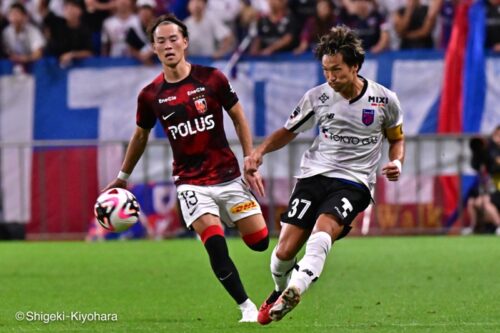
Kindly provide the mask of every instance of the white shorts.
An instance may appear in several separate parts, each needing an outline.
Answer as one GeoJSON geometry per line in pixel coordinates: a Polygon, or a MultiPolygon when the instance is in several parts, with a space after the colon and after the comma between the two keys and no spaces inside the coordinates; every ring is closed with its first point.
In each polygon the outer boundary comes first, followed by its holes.
{"type": "Polygon", "coordinates": [[[234,227],[234,223],[249,216],[261,213],[260,206],[254,196],[240,177],[235,180],[221,184],[209,186],[202,186],[183,184],[177,187],[177,193],[180,204],[182,214],[187,227],[190,228],[193,222],[201,216],[208,213],[217,216],[229,227],[234,227]]]}

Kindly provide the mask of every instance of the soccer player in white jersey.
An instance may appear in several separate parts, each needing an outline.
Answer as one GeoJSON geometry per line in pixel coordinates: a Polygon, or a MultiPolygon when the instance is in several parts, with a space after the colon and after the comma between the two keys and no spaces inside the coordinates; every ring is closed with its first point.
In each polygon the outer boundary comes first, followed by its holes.
{"type": "MultiPolygon", "coordinates": [[[[402,131],[402,113],[398,99],[395,93],[375,82],[357,75],[364,61],[365,53],[361,45],[361,41],[347,26],[336,27],[322,37],[315,51],[318,58],[321,62],[326,82],[309,90],[300,101],[283,127],[270,135],[245,160],[245,172],[250,175],[256,172],[265,154],[280,149],[294,139],[298,134],[318,125],[319,133],[311,147],[303,154],[297,183],[290,198],[287,210],[282,216],[282,227],[278,243],[271,255],[271,272],[276,287],[260,308],[258,320],[263,325],[280,320],[298,304],[303,293],[320,275],[333,242],[347,235],[351,228],[350,224],[359,212],[364,211],[371,201],[376,175],[376,170],[381,154],[382,140],[386,137],[389,143],[389,162],[383,166],[382,172],[389,181],[397,181],[400,175],[404,156],[404,137],[402,131]],[[296,255],[305,243],[306,249],[303,257],[297,264],[296,255]]],[[[253,182],[252,186],[263,196],[264,190],[262,182],[253,182]]]]}

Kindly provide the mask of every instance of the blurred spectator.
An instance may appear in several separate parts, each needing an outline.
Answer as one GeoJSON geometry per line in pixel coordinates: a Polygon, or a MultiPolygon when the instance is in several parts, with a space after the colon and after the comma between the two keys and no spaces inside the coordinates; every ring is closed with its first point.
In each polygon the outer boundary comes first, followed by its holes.
{"type": "Polygon", "coordinates": [[[492,49],[496,52],[500,52],[500,0],[488,0],[486,10],[486,48],[492,49]]]}
{"type": "Polygon", "coordinates": [[[363,42],[363,48],[373,53],[379,53],[389,48],[390,37],[389,36],[389,27],[385,20],[384,16],[379,12],[377,4],[374,0],[345,0],[342,2],[346,5],[342,9],[339,16],[339,23],[346,25],[356,32],[363,42]]]}
{"type": "Polygon", "coordinates": [[[84,0],[85,2],[86,12],[83,20],[87,26],[90,30],[92,35],[92,39],[93,47],[94,54],[101,54],[102,50],[101,42],[103,22],[110,16],[115,7],[115,0],[84,0]]]}
{"type": "Polygon", "coordinates": [[[256,24],[259,18],[259,16],[262,11],[259,11],[256,7],[252,6],[251,0],[241,0],[241,9],[239,13],[237,20],[236,29],[236,35],[238,40],[243,40],[250,32],[250,28],[252,25],[252,30],[256,31],[256,24]]]}
{"type": "Polygon", "coordinates": [[[433,30],[435,27],[437,16],[441,7],[442,0],[432,0],[429,6],[421,3],[420,0],[407,0],[406,6],[398,9],[393,15],[394,28],[401,39],[400,49],[429,49],[434,47],[434,44],[432,36],[433,30]]]}
{"type": "Polygon", "coordinates": [[[268,0],[240,0],[242,5],[240,11],[238,19],[238,35],[240,40],[248,34],[251,29],[253,34],[256,29],[256,24],[260,17],[268,14],[270,10],[269,9],[269,4],[268,0]]]}
{"type": "Polygon", "coordinates": [[[114,0],[116,6],[114,15],[107,18],[103,23],[102,38],[101,37],[102,45],[102,53],[104,56],[117,57],[122,57],[131,56],[126,40],[127,31],[131,28],[140,28],[140,24],[138,16],[135,13],[135,7],[134,0],[114,0]]]}
{"type": "Polygon", "coordinates": [[[241,0],[243,4],[244,5],[248,5],[254,8],[258,13],[267,14],[268,14],[270,10],[269,8],[269,4],[268,0],[241,0]]]}
{"type": "MultiPolygon", "coordinates": [[[[17,3],[21,4],[25,8],[27,15],[32,22],[33,23],[37,24],[41,22],[41,20],[39,17],[37,10],[37,5],[39,0],[0,0],[0,4],[2,9],[2,13],[7,16],[9,12],[12,5],[17,3]]],[[[63,0],[58,0],[61,1],[63,0]]]]}
{"type": "Polygon", "coordinates": [[[497,125],[488,144],[488,155],[487,153],[488,159],[487,169],[490,174],[492,178],[495,189],[495,191],[492,196],[492,201],[500,212],[500,125],[497,125]]]}
{"type": "MultiPolygon", "coordinates": [[[[297,30],[296,34],[300,34],[304,26],[308,19],[316,15],[316,8],[317,0],[288,0],[288,6],[290,10],[292,15],[293,15],[297,22],[297,30]]],[[[332,1],[334,0],[329,0],[332,1]]]]}
{"type": "Polygon", "coordinates": [[[155,10],[156,2],[153,0],[138,0],[137,3],[138,11],[138,15],[140,23],[140,27],[133,27],[128,30],[126,38],[126,41],[130,49],[130,52],[132,56],[140,61],[144,64],[149,65],[153,64],[155,55],[149,41],[147,29],[155,19],[155,10]]]}
{"type": "Polygon", "coordinates": [[[9,25],[3,30],[2,35],[3,44],[8,58],[16,64],[22,65],[25,70],[27,68],[24,66],[41,58],[43,54],[43,48],[45,45],[45,40],[40,30],[35,26],[29,22],[28,14],[25,7],[21,3],[16,3],[11,5],[8,16],[9,25]]]}
{"type": "MultiPolygon", "coordinates": [[[[2,13],[0,11],[0,37],[2,36],[2,34],[3,30],[7,27],[8,23],[8,22],[4,17],[2,13]]],[[[6,58],[7,56],[5,48],[3,41],[3,38],[1,38],[0,39],[0,59],[6,58]]]]}
{"type": "Polygon", "coordinates": [[[234,34],[236,30],[235,24],[238,16],[242,8],[242,0],[209,0],[207,4],[207,11],[209,16],[214,16],[223,22],[227,26],[229,27],[234,34]]]}
{"type": "Polygon", "coordinates": [[[220,20],[214,16],[207,14],[207,0],[189,0],[188,8],[191,15],[184,21],[189,31],[189,42],[188,51],[189,55],[198,56],[210,56],[214,58],[219,58],[224,56],[230,51],[234,44],[234,37],[230,29],[220,20]]]}
{"type": "Polygon", "coordinates": [[[287,5],[287,0],[268,0],[269,4],[270,12],[260,17],[257,22],[257,35],[250,47],[250,55],[270,55],[276,52],[291,51],[295,46],[296,42],[295,33],[297,30],[297,23],[296,21],[289,11],[287,5]]]}
{"type": "Polygon", "coordinates": [[[293,52],[297,54],[300,54],[306,51],[314,49],[320,37],[327,33],[331,28],[337,24],[337,18],[334,5],[331,0],[317,0],[316,5],[316,11],[315,15],[309,18],[306,22],[302,30],[300,37],[300,44],[293,52]]]}
{"type": "Polygon", "coordinates": [[[64,19],[54,15],[47,15],[44,20],[47,40],[46,54],[58,58],[61,67],[65,67],[69,65],[76,59],[81,59],[93,56],[92,49],[92,39],[90,30],[86,26],[82,24],[82,17],[84,10],[84,4],[79,0],[64,0],[64,19]]]}
{"type": "Polygon", "coordinates": [[[500,124],[495,129],[487,143],[480,139],[475,139],[471,140],[472,160],[472,167],[479,171],[479,183],[472,192],[467,204],[467,208],[471,219],[471,226],[462,231],[463,234],[469,234],[473,232],[484,232],[489,224],[496,228],[497,235],[500,235],[500,124]]]}

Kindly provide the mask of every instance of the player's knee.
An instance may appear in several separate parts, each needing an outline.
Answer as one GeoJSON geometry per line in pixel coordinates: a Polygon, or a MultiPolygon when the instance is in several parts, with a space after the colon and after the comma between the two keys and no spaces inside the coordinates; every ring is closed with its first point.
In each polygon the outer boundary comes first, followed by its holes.
{"type": "Polygon", "coordinates": [[[348,235],[352,228],[351,226],[347,225],[346,224],[340,232],[338,236],[336,236],[335,240],[339,240],[343,238],[348,235]]]}
{"type": "Polygon", "coordinates": [[[269,236],[267,227],[265,226],[264,228],[256,232],[246,235],[243,236],[243,239],[246,245],[250,248],[255,251],[261,252],[266,250],[268,248],[269,244],[269,236]]]}
{"type": "Polygon", "coordinates": [[[201,240],[206,246],[207,241],[213,237],[215,236],[219,236],[224,237],[224,231],[220,225],[209,225],[200,235],[201,240]]]}
{"type": "Polygon", "coordinates": [[[284,246],[280,244],[277,248],[275,254],[278,259],[283,261],[287,261],[295,258],[297,253],[297,251],[293,248],[285,246],[284,246]]]}

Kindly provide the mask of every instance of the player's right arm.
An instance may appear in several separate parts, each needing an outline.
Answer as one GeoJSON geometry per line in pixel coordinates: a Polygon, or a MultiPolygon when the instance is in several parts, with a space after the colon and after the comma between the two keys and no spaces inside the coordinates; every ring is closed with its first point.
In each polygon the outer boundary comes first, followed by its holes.
{"type": "MultiPolygon", "coordinates": [[[[152,101],[154,100],[154,96],[151,92],[154,81],[153,83],[142,89],[138,96],[137,102],[136,123],[136,128],[129,142],[123,163],[116,179],[106,186],[105,190],[116,187],[126,188],[127,184],[127,180],[144,152],[146,147],[151,129],[154,127],[157,120],[153,109],[152,108],[152,101]]],[[[161,77],[163,80],[163,76],[159,76],[156,80],[161,77]]]]}
{"type": "Polygon", "coordinates": [[[311,128],[315,125],[314,108],[310,96],[311,90],[304,95],[290,115],[283,128],[278,129],[268,137],[254,150],[250,156],[245,159],[245,166],[244,171],[251,174],[255,173],[260,165],[262,164],[263,156],[268,153],[279,149],[283,147],[293,140],[300,132],[303,132],[311,128]]]}
{"type": "Polygon", "coordinates": [[[267,153],[277,150],[283,147],[293,140],[297,135],[297,134],[285,128],[282,128],[277,130],[264,140],[250,155],[245,157],[244,162],[244,169],[245,179],[249,180],[251,186],[256,190],[259,195],[264,196],[265,194],[264,187],[261,180],[259,186],[254,185],[251,181],[257,174],[258,167],[262,164],[263,156],[267,153]]]}
{"type": "Polygon", "coordinates": [[[263,156],[268,153],[273,151],[278,150],[286,145],[294,139],[298,134],[291,131],[285,128],[280,128],[273,133],[262,142],[249,156],[245,158],[245,163],[244,167],[245,173],[249,173],[251,174],[255,173],[260,165],[262,164],[263,156]]]}
{"type": "MultiPolygon", "coordinates": [[[[137,163],[141,157],[145,150],[149,137],[150,129],[145,129],[137,126],[135,131],[130,141],[129,142],[123,163],[122,163],[120,175],[130,175],[133,171],[137,163]]],[[[127,184],[127,180],[119,177],[107,185],[104,191],[108,189],[118,187],[122,188],[126,188],[127,184]]]]}

